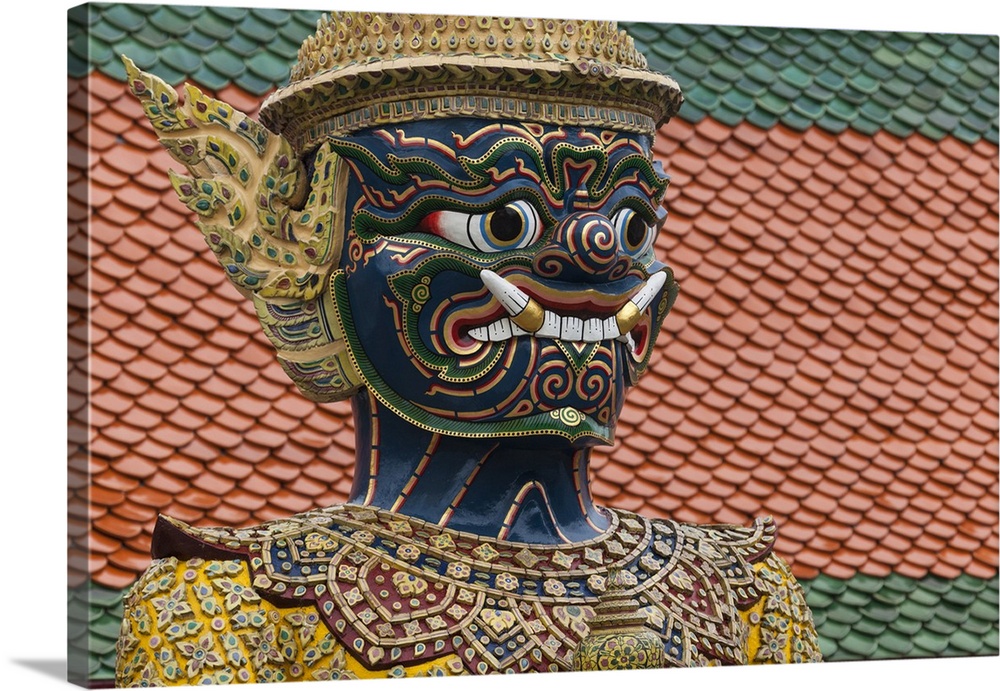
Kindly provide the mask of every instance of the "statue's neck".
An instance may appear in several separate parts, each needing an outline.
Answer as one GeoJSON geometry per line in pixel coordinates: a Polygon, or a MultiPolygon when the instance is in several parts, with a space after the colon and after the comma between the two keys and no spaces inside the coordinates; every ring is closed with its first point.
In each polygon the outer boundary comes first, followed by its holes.
{"type": "Polygon", "coordinates": [[[556,444],[547,437],[504,439],[479,439],[451,437],[421,430],[392,413],[364,391],[353,399],[356,428],[356,468],[350,502],[387,509],[454,529],[511,541],[545,544],[572,542],[593,538],[605,531],[610,523],[604,513],[593,504],[588,482],[589,449],[574,449],[565,444],[556,444]]]}

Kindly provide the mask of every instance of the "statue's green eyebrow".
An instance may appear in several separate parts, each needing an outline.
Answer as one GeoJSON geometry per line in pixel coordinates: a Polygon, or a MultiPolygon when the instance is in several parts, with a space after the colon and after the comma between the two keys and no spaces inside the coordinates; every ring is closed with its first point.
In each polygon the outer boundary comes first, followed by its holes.
{"type": "Polygon", "coordinates": [[[409,136],[399,127],[395,131],[377,130],[372,134],[385,142],[390,151],[381,154],[353,139],[332,139],[331,145],[335,152],[347,159],[360,177],[364,177],[357,165],[363,166],[380,180],[415,193],[417,187],[447,189],[459,196],[488,194],[513,175],[535,184],[547,204],[555,210],[564,206],[570,167],[582,172],[587,206],[598,206],[624,185],[633,184],[641,190],[635,197],[642,199],[641,207],[648,212],[658,205],[668,183],[653,167],[651,155],[630,138],[623,136],[609,138],[608,133],[588,135],[583,143],[564,141],[559,132],[535,133],[519,125],[493,123],[468,136],[452,134],[453,142],[449,143],[423,136],[409,136]],[[481,142],[489,147],[476,157],[466,154],[481,142]]]}

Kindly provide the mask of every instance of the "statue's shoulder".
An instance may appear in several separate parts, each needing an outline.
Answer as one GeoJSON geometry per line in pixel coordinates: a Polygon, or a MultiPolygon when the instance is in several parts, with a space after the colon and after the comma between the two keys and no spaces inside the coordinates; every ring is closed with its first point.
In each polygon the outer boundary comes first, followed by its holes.
{"type": "Polygon", "coordinates": [[[356,663],[313,605],[279,597],[256,576],[254,567],[261,557],[253,551],[263,543],[285,540],[292,536],[313,535],[309,514],[241,529],[195,527],[161,515],[154,532],[153,561],[124,597],[124,615],[117,645],[116,686],[130,686],[289,681],[369,676],[369,671],[356,663]]]}
{"type": "Polygon", "coordinates": [[[639,567],[648,573],[658,572],[660,578],[649,579],[685,591],[689,582],[713,583],[716,596],[726,602],[731,602],[741,610],[751,607],[762,595],[757,573],[760,566],[772,555],[777,529],[771,516],[758,518],[749,526],[721,524],[694,524],[665,519],[646,519],[634,514],[619,512],[620,522],[632,521],[645,523],[650,547],[640,558],[639,567]]]}
{"type": "Polygon", "coordinates": [[[639,566],[650,575],[638,585],[647,612],[655,628],[659,618],[682,622],[689,632],[697,632],[701,620],[714,622],[716,626],[706,635],[717,639],[732,661],[743,663],[820,661],[821,655],[811,613],[806,603],[804,592],[788,565],[774,550],[778,529],[771,517],[759,517],[749,526],[718,524],[692,524],[663,519],[647,519],[619,512],[620,520],[642,521],[646,524],[651,546],[640,559],[639,566]]]}

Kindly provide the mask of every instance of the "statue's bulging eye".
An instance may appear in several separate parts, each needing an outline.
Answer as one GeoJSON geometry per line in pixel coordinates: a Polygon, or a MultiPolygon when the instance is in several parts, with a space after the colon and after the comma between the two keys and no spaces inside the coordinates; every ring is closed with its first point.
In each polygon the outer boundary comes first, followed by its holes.
{"type": "Polygon", "coordinates": [[[624,251],[633,256],[639,256],[643,254],[651,247],[655,234],[655,226],[648,225],[641,215],[632,209],[624,208],[616,213],[612,219],[620,244],[624,251]]]}
{"type": "Polygon", "coordinates": [[[429,214],[420,224],[420,229],[432,233],[463,246],[483,252],[491,253],[525,248],[537,241],[541,234],[542,226],[538,213],[528,201],[518,200],[492,211],[481,214],[468,214],[451,211],[440,211],[429,214]]]}

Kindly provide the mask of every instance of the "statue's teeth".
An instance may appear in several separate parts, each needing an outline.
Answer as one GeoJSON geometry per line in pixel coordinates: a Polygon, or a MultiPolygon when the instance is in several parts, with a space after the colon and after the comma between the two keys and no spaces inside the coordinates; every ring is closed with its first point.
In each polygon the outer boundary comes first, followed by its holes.
{"type": "Polygon", "coordinates": [[[564,341],[589,343],[617,339],[623,340],[615,321],[615,317],[582,319],[574,316],[561,316],[550,311],[545,311],[543,326],[535,332],[530,332],[521,327],[510,318],[504,317],[488,325],[471,328],[468,334],[474,339],[480,341],[501,341],[518,336],[529,335],[559,339],[564,341]]]}
{"type": "Polygon", "coordinates": [[[661,271],[652,275],[645,284],[631,299],[640,313],[644,311],[648,306],[652,299],[662,288],[666,279],[666,273],[661,271]]]}
{"type": "Polygon", "coordinates": [[[532,299],[518,288],[492,271],[483,269],[480,273],[480,277],[485,286],[508,312],[512,316],[516,316],[524,310],[532,299]]]}
{"type": "Polygon", "coordinates": [[[559,339],[564,341],[589,343],[616,339],[635,347],[629,332],[636,325],[653,298],[662,288],[666,279],[666,272],[658,272],[649,278],[643,286],[615,315],[603,319],[597,317],[585,319],[571,315],[563,316],[543,308],[530,296],[492,271],[482,269],[481,277],[485,286],[510,315],[487,325],[470,329],[469,334],[473,339],[480,341],[502,341],[516,336],[529,335],[559,339]]]}
{"type": "Polygon", "coordinates": [[[621,334],[628,334],[640,320],[644,311],[648,306],[654,297],[662,288],[666,279],[666,273],[661,271],[651,276],[646,283],[619,311],[615,316],[616,323],[621,334]]]}
{"type": "Polygon", "coordinates": [[[510,315],[512,322],[530,333],[535,332],[542,324],[544,310],[535,300],[511,283],[494,272],[483,269],[480,274],[481,279],[486,287],[510,315]]]}

